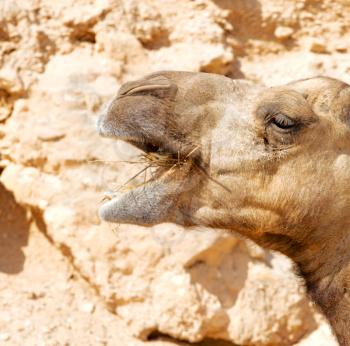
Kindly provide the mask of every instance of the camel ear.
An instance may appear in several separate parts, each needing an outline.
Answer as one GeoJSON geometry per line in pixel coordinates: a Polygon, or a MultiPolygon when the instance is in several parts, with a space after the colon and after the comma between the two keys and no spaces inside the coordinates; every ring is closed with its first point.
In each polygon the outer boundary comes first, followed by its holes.
{"type": "Polygon", "coordinates": [[[176,84],[168,78],[164,76],[160,75],[153,75],[137,81],[129,82],[123,85],[120,89],[118,94],[118,98],[127,96],[142,95],[148,95],[153,96],[159,98],[169,98],[173,100],[175,97],[178,89],[176,84]]]}

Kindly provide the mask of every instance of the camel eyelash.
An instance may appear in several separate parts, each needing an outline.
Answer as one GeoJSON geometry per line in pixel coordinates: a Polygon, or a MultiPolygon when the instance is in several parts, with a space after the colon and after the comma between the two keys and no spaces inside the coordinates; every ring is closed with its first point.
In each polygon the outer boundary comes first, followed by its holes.
{"type": "Polygon", "coordinates": [[[271,118],[270,123],[276,126],[280,129],[285,130],[290,130],[294,128],[298,123],[294,120],[287,116],[283,114],[279,113],[271,118]]]}

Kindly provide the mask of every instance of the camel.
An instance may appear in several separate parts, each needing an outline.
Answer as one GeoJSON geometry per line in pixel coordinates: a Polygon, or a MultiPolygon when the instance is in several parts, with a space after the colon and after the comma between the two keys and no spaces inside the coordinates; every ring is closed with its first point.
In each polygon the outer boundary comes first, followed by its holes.
{"type": "Polygon", "coordinates": [[[328,319],[341,346],[350,346],[350,127],[350,86],[341,81],[323,76],[297,81],[279,87],[267,87],[212,74],[166,71],[151,74],[137,81],[124,84],[97,122],[100,135],[127,141],[149,155],[157,155],[163,158],[156,173],[148,183],[123,194],[116,194],[101,206],[99,212],[101,219],[112,222],[150,226],[164,222],[172,222],[189,227],[201,225],[238,232],[263,247],[279,251],[292,259],[305,282],[308,293],[328,319]]]}

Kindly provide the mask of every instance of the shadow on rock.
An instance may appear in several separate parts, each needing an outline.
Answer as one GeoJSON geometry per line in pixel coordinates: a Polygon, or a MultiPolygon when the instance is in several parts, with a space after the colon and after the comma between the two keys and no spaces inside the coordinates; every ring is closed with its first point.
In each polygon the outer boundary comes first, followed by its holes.
{"type": "Polygon", "coordinates": [[[8,274],[16,274],[22,271],[25,259],[24,251],[21,249],[28,244],[29,228],[30,224],[26,209],[17,203],[12,192],[8,191],[4,186],[0,184],[0,272],[8,274]]]}
{"type": "MultiPolygon", "coordinates": [[[[278,26],[278,16],[271,16],[268,18],[263,18],[263,7],[261,1],[257,0],[238,0],[234,1],[230,0],[212,0],[217,6],[230,12],[227,19],[234,27],[234,37],[239,40],[242,45],[239,47],[235,47],[235,54],[239,56],[246,54],[245,47],[251,40],[274,41],[279,41],[275,34],[275,31],[278,26]]],[[[282,42],[288,51],[296,46],[295,40],[291,37],[282,42]]],[[[295,23],[293,26],[297,28],[298,24],[295,23]]]]}
{"type": "Polygon", "coordinates": [[[217,297],[225,309],[232,307],[235,303],[239,293],[244,286],[247,278],[248,270],[248,264],[251,260],[247,252],[245,244],[241,242],[236,245],[237,239],[231,238],[223,238],[219,240],[210,248],[198,255],[195,261],[187,269],[191,276],[192,282],[199,284],[210,293],[217,297]]]}

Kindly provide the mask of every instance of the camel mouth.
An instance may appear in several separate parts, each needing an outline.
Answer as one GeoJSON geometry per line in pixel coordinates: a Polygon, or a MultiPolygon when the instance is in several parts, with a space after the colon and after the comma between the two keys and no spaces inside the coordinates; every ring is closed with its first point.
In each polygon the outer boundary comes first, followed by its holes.
{"type": "Polygon", "coordinates": [[[149,142],[132,139],[133,140],[125,140],[129,143],[135,147],[146,153],[155,153],[161,150],[161,146],[157,144],[149,142]]]}
{"type": "Polygon", "coordinates": [[[150,168],[154,168],[152,177],[139,186],[132,188],[125,192],[117,191],[107,193],[102,204],[99,209],[99,215],[102,220],[115,223],[126,223],[144,225],[151,225],[162,222],[168,217],[169,211],[176,202],[179,195],[184,188],[189,172],[194,165],[193,159],[198,148],[195,148],[190,151],[178,150],[176,151],[171,149],[167,146],[149,142],[128,139],[124,140],[142,151],[140,157],[146,166],[138,173],[141,174],[150,168]]]}

